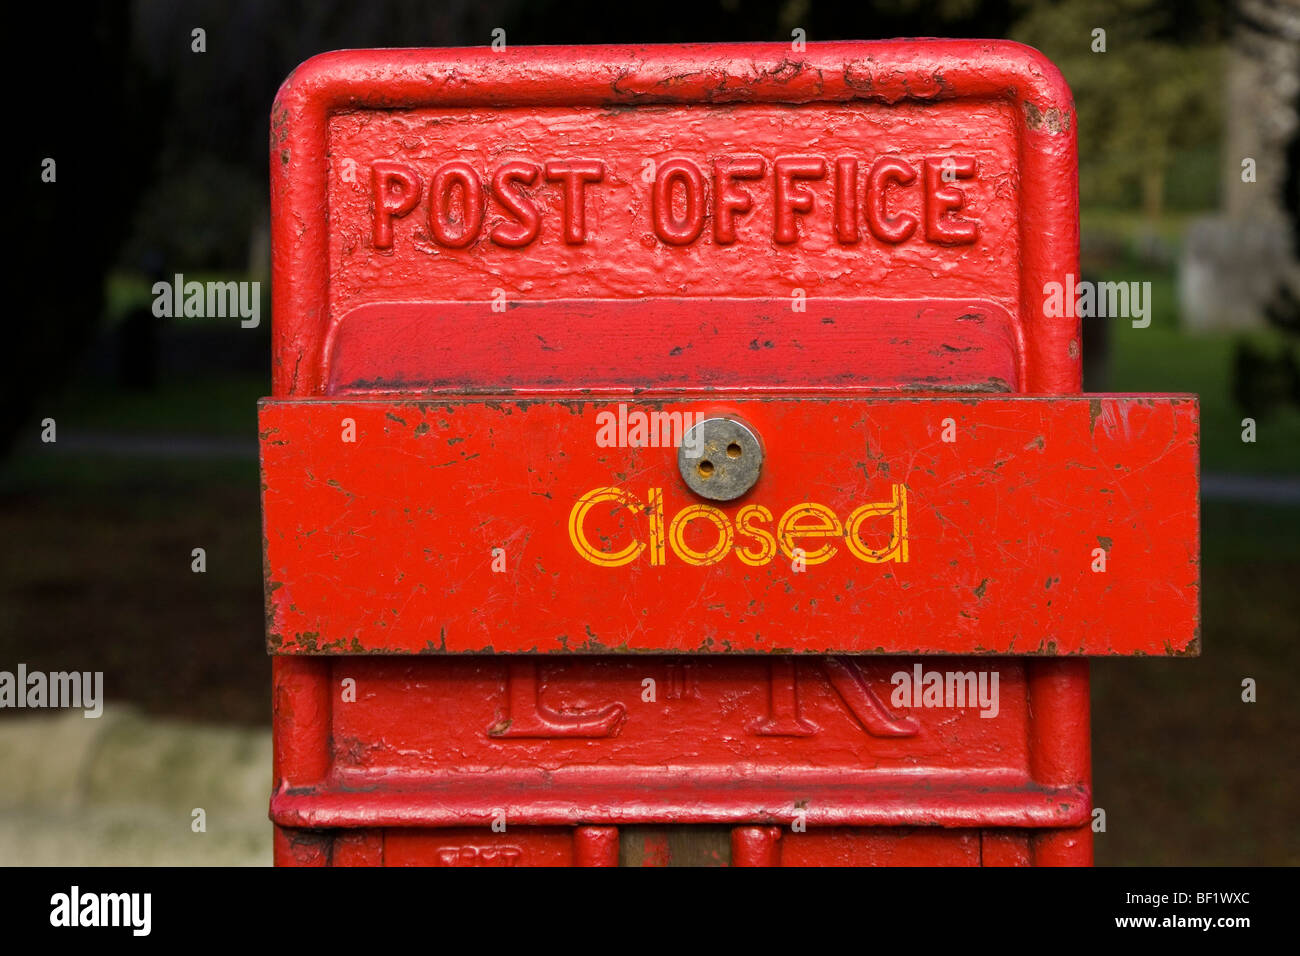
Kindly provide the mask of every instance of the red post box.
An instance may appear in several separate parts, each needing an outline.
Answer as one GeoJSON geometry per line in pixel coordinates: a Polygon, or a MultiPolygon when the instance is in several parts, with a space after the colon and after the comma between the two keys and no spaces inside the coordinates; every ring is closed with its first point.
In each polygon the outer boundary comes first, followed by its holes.
{"type": "Polygon", "coordinates": [[[1080,331],[1071,296],[1078,276],[1075,113],[1064,80],[1040,54],[1011,42],[923,41],[781,45],[364,51],[314,57],[287,80],[273,108],[271,154],[274,244],[274,395],[260,406],[268,641],[274,664],[276,861],[282,865],[1085,864],[1091,861],[1088,656],[1196,654],[1198,650],[1197,412],[1194,396],[1081,395],[1080,331]]]}

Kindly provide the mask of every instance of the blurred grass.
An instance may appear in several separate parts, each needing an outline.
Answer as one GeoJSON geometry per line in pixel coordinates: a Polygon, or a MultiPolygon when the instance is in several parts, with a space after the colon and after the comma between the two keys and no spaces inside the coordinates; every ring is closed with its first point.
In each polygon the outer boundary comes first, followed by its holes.
{"type": "MultiPolygon", "coordinates": [[[[1116,258],[1100,264],[1095,273],[1099,281],[1151,282],[1151,326],[1134,329],[1130,320],[1110,320],[1110,359],[1106,388],[1118,392],[1185,392],[1199,395],[1201,418],[1201,465],[1204,472],[1271,475],[1300,475],[1300,408],[1284,407],[1267,417],[1256,417],[1256,442],[1242,442],[1242,419],[1249,416],[1232,398],[1233,365],[1238,333],[1185,334],[1179,328],[1176,273],[1172,263],[1143,261],[1136,236],[1148,228],[1136,214],[1093,211],[1083,217],[1084,242],[1114,249],[1116,258]]],[[[1151,231],[1169,243],[1169,251],[1176,254],[1178,235],[1189,217],[1169,216],[1151,231]]],[[[1282,335],[1271,328],[1249,332],[1249,339],[1273,351],[1282,344],[1282,335]]]]}
{"type": "Polygon", "coordinates": [[[1300,865],[1300,830],[1293,820],[1300,792],[1300,652],[1300,509],[1211,501],[1203,506],[1202,654],[1192,659],[1101,658],[1093,661],[1094,804],[1107,810],[1107,831],[1094,837],[1099,865],[1300,865]],[[1243,703],[1241,681],[1248,676],[1258,681],[1258,702],[1243,703]]]}
{"type": "Polygon", "coordinates": [[[264,646],[258,477],[256,461],[185,461],[138,459],[37,452],[12,462],[0,477],[0,533],[7,545],[0,552],[0,662],[21,662],[39,670],[103,670],[107,699],[131,702],[152,713],[202,720],[265,725],[269,718],[269,665],[264,646]],[[198,546],[206,550],[206,573],[193,572],[191,551],[198,546]]]}
{"type": "MultiPolygon", "coordinates": [[[[166,514],[168,493],[188,489],[197,495],[207,490],[233,486],[259,488],[258,463],[255,458],[161,459],[131,455],[27,452],[13,456],[0,471],[0,495],[16,496],[82,494],[112,499],[116,496],[138,497],[137,507],[148,508],[151,501],[158,508],[150,517],[156,518],[166,514]]],[[[201,500],[196,498],[194,507],[203,508],[201,500]]]]}

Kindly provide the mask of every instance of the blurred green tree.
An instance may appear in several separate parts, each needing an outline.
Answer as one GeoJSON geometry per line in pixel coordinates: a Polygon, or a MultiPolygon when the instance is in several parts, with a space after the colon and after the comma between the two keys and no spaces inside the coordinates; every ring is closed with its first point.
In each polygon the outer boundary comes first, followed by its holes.
{"type": "MultiPolygon", "coordinates": [[[[1037,48],[1057,64],[1073,90],[1078,118],[1081,202],[1086,205],[1121,206],[1139,203],[1148,221],[1157,221],[1165,210],[1166,189],[1172,166],[1180,154],[1216,149],[1221,137],[1224,44],[1229,26],[1227,5],[1213,0],[1186,0],[1175,5],[1155,0],[1061,0],[1054,2],[1028,4],[1009,36],[1037,48]]],[[[1219,184],[1216,174],[1204,176],[1200,206],[1214,206],[1219,184]]]]}

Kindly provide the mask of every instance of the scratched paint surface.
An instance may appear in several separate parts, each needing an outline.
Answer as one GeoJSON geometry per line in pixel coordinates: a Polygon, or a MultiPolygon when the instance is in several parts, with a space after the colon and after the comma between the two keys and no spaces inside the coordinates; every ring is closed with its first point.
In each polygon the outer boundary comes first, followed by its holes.
{"type": "Polygon", "coordinates": [[[553,400],[268,402],[261,409],[270,647],[277,653],[420,653],[795,652],[1019,654],[1183,654],[1196,652],[1198,600],[1195,400],[1188,398],[786,398],[625,402],[631,411],[738,415],[757,431],[767,455],[758,484],[744,497],[703,514],[679,477],[675,447],[599,447],[601,413],[615,414],[618,402],[553,400]],[[356,442],[342,441],[342,420],[355,421],[356,442]],[[804,519],[786,519],[797,505],[815,505],[804,519]],[[800,571],[795,547],[810,558],[800,571]]]}
{"type": "MultiPolygon", "coordinates": [[[[465,162],[486,181],[503,163],[585,158],[603,164],[603,177],[583,190],[587,235],[580,245],[561,237],[564,193],[559,184],[539,182],[523,189],[541,210],[540,233],[526,246],[527,256],[489,241],[492,226],[511,218],[489,202],[479,238],[463,249],[442,247],[430,236],[426,201],[397,220],[391,249],[374,250],[370,236],[371,181],[363,174],[346,183],[335,169],[330,178],[331,256],[331,313],[339,317],[358,304],[416,297],[488,301],[497,287],[520,298],[622,298],[656,292],[665,296],[735,295],[779,281],[817,295],[852,296],[868,289],[883,297],[907,296],[923,285],[933,296],[980,296],[1014,307],[1017,287],[1019,177],[1013,107],[1003,100],[978,103],[873,104],[681,106],[371,111],[340,113],[331,121],[329,144],[334,167],[346,156],[365,170],[375,160],[400,162],[414,170],[425,184],[437,168],[452,159],[465,162]],[[979,220],[982,242],[950,248],[940,260],[917,233],[897,244],[876,240],[863,225],[852,244],[838,241],[832,228],[833,162],[847,156],[863,166],[858,179],[864,186],[869,167],[881,156],[898,156],[918,170],[926,157],[954,155],[972,158],[978,174],[959,183],[966,200],[960,216],[979,220]],[[737,218],[734,242],[721,246],[707,229],[688,245],[665,244],[652,231],[651,186],[642,178],[648,166],[685,158],[709,174],[715,157],[759,157],[767,174],[744,182],[753,210],[737,218]],[[798,242],[775,244],[772,168],[779,157],[823,158],[828,174],[808,183],[814,204],[800,224],[798,242]]],[[[890,214],[922,215],[924,186],[917,181],[889,188],[890,214]]]]}
{"type": "MultiPolygon", "coordinates": [[[[787,389],[854,399],[854,389],[1076,392],[1081,388],[1077,319],[1042,315],[1044,284],[1077,272],[1076,128],[1070,94],[1060,74],[1038,52],[997,40],[326,53],[295,71],[272,109],[274,395],[282,398],[511,390],[570,397],[648,388],[787,389]],[[965,198],[951,216],[980,224],[977,242],[889,241],[834,233],[836,177],[847,156],[865,178],[887,153],[910,165],[918,181],[890,184],[882,216],[924,215],[924,161],[969,158],[974,174],[949,184],[965,198]],[[566,241],[561,183],[505,185],[537,207],[540,231],[523,245],[502,245],[490,230],[513,229],[491,177],[512,163],[599,159],[607,176],[586,193],[583,241],[566,241]],[[646,161],[695,163],[707,178],[705,227],[693,242],[666,243],[651,228],[646,161]],[[756,208],[737,217],[736,242],[717,242],[713,160],[760,150],[762,181],[745,181],[756,208]],[[824,159],[827,175],[804,182],[814,208],[798,215],[796,242],[776,242],[774,163],[781,158],[824,159]],[[454,199],[439,212],[428,201],[435,174],[456,162],[482,179],[484,222],[465,245],[441,241],[461,230],[467,210],[454,199]],[[376,246],[374,175],[386,162],[408,166],[420,196],[376,246]],[[806,323],[833,318],[838,337],[806,323]],[[793,297],[808,295],[809,315],[799,317],[793,297]],[[652,319],[682,303],[665,329],[652,319]]],[[[275,796],[278,864],[605,865],[626,860],[666,861],[672,841],[654,824],[731,824],[731,865],[1090,862],[1087,660],[982,659],[1004,675],[999,717],[881,705],[893,669],[942,665],[945,639],[996,629],[989,601],[1008,603],[970,569],[938,568],[952,592],[939,602],[957,626],[910,632],[906,646],[938,657],[427,654],[432,620],[460,606],[452,642],[502,649],[506,606],[526,631],[557,612],[547,588],[562,594],[562,611],[627,608],[626,585],[610,582],[622,572],[661,609],[691,606],[698,620],[658,628],[669,646],[717,638],[731,619],[700,597],[723,569],[640,563],[620,568],[566,565],[563,554],[536,568],[552,499],[510,497],[534,477],[520,462],[603,481],[660,478],[666,496],[680,479],[669,462],[643,451],[592,448],[591,422],[565,412],[537,433],[550,441],[577,440],[575,461],[521,453],[519,434],[492,420],[476,462],[497,459],[498,473],[426,466],[417,417],[389,433],[359,412],[370,446],[321,444],[321,464],[308,478],[300,436],[266,450],[278,469],[268,487],[268,632],[275,652],[275,796]],[[526,516],[530,578],[493,577],[477,552],[512,514],[526,516]],[[358,657],[322,652],[340,627],[359,654],[391,642],[393,607],[412,612],[403,639],[416,654],[358,657]],[[437,509],[434,542],[451,558],[438,571],[396,501],[437,509]],[[373,559],[358,585],[340,577],[340,562],[373,559]],[[318,573],[287,593],[290,569],[309,561],[318,573]],[[661,681],[657,704],[641,701],[639,675],[661,681]],[[358,678],[356,702],[339,704],[340,680],[358,678]],[[328,587],[343,617],[312,609],[328,587]],[[495,808],[510,809],[508,833],[491,833],[495,808]],[[791,833],[794,808],[809,811],[809,832],[791,833]],[[406,465],[369,453],[405,446],[406,465]],[[385,540],[416,559],[397,569],[385,540]],[[402,590],[418,574],[430,591],[402,590]]],[[[728,558],[737,584],[790,612],[766,629],[770,643],[816,635],[824,602],[843,611],[845,569],[837,557],[782,584],[775,563],[746,569],[728,558]],[[841,602],[805,600],[839,587],[841,602]]],[[[885,481],[862,441],[835,459],[823,440],[820,465],[849,464],[832,478],[805,470],[801,487],[783,457],[750,497],[819,494],[841,507],[885,481]]],[[[874,644],[881,583],[860,586],[855,615],[841,630],[874,644]]],[[[1022,483],[986,518],[997,532],[1035,503],[1022,483]]],[[[1026,579],[1025,601],[1010,618],[1050,621],[1043,581],[1026,579]]],[[[597,540],[635,531],[627,513],[590,515],[597,540]]],[[[919,570],[914,549],[907,565],[860,565],[859,571],[892,574],[893,596],[919,570]]],[[[319,439],[338,438],[337,408],[320,423],[319,439]]],[[[451,429],[474,430],[465,409],[443,416],[451,429]]],[[[951,528],[929,530],[955,547],[968,546],[951,528]]],[[[1156,495],[1165,482],[1154,462],[1144,470],[1156,495]]],[[[993,569],[1004,585],[1015,570],[1001,555],[993,569]]],[[[847,405],[821,407],[847,426],[847,405]]]]}
{"type": "Polygon", "coordinates": [[[1061,76],[1039,54],[1014,44],[975,41],[813,44],[798,58],[780,44],[530,49],[525,60],[484,51],[360,51],[323,55],[302,66],[280,91],[272,116],[272,197],[277,227],[274,249],[275,393],[322,394],[327,390],[332,337],[369,306],[456,301],[483,305],[482,325],[492,322],[491,302],[531,300],[779,296],[986,299],[1014,316],[1029,390],[1059,391],[1078,381],[1077,321],[1041,322],[1042,284],[1062,278],[1075,254],[1076,167],[1073,110],[1061,76]]]}
{"type": "Polygon", "coordinates": [[[1014,318],[999,306],[980,300],[811,299],[796,313],[787,299],[681,299],[518,302],[485,325],[482,303],[384,303],[354,309],[334,338],[330,365],[333,394],[419,390],[457,393],[568,390],[645,393],[662,389],[708,391],[723,389],[826,391],[851,384],[856,387],[972,391],[1014,391],[1019,383],[1014,318]],[[491,385],[484,380],[486,368],[493,369],[491,385]]]}

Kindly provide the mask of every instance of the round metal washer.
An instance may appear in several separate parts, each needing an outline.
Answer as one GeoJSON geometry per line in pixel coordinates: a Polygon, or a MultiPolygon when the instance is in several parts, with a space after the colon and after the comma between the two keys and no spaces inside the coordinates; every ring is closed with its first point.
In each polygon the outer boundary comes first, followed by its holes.
{"type": "Polygon", "coordinates": [[[717,501],[733,500],[746,493],[758,479],[763,461],[763,450],[755,432],[735,419],[719,417],[701,421],[686,432],[678,452],[679,471],[690,489],[705,498],[717,501]]]}

